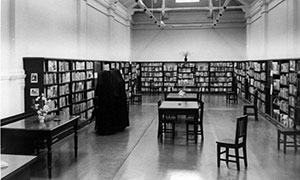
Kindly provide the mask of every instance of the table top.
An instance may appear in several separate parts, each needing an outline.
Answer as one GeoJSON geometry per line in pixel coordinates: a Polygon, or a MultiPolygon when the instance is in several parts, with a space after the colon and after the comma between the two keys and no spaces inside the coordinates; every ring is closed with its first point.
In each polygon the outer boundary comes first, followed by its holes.
{"type": "Polygon", "coordinates": [[[184,95],[180,95],[177,93],[169,93],[167,96],[167,98],[177,98],[192,99],[197,99],[197,94],[195,93],[185,93],[184,95]]]}
{"type": "Polygon", "coordinates": [[[197,102],[195,101],[163,101],[159,108],[160,109],[199,109],[199,106],[197,102]]]}
{"type": "Polygon", "coordinates": [[[8,166],[4,168],[1,168],[1,179],[2,179],[10,175],[11,175],[21,169],[24,168],[29,165],[37,159],[37,156],[21,155],[15,155],[1,154],[1,161],[7,162],[8,166]]]}
{"type": "Polygon", "coordinates": [[[21,119],[13,123],[8,124],[1,127],[1,128],[6,129],[16,129],[35,130],[50,131],[56,128],[75,120],[79,119],[79,116],[66,115],[62,116],[55,116],[50,118],[44,122],[40,122],[37,115],[35,115],[27,118],[21,119]]]}

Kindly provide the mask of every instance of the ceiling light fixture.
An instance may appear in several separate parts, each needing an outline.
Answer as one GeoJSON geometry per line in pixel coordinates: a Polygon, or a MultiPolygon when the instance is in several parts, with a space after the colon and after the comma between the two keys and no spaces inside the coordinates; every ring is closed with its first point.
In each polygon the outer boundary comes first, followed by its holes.
{"type": "Polygon", "coordinates": [[[166,26],[164,22],[163,21],[159,21],[154,15],[151,11],[149,11],[147,7],[145,5],[142,0],[135,0],[136,3],[143,9],[144,9],[144,12],[148,15],[150,19],[152,19],[155,24],[159,26],[157,27],[164,27],[166,26]]]}
{"type": "Polygon", "coordinates": [[[224,16],[223,15],[223,14],[227,8],[227,7],[231,0],[226,0],[222,6],[221,7],[221,2],[219,2],[220,7],[219,12],[219,13],[216,18],[213,24],[213,26],[216,26],[218,22],[219,24],[220,20],[220,17],[224,16]]]}

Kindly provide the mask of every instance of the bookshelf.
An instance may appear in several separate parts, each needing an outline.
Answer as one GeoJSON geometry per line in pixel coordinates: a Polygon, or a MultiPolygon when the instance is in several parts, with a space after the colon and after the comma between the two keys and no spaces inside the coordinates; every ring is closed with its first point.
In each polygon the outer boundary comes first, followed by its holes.
{"type": "Polygon", "coordinates": [[[218,62],[214,63],[210,63],[209,75],[210,79],[210,92],[222,92],[224,93],[232,90],[232,84],[233,68],[233,63],[231,62],[218,62]]]}
{"type": "Polygon", "coordinates": [[[193,62],[189,63],[177,63],[178,68],[177,69],[177,82],[174,88],[174,91],[179,91],[183,89],[186,91],[191,92],[197,92],[198,90],[198,89],[195,83],[195,63],[191,63],[193,62]]]}
{"type": "Polygon", "coordinates": [[[141,70],[140,67],[140,63],[136,62],[132,62],[131,67],[131,81],[132,93],[136,92],[140,92],[140,86],[139,86],[141,70]]]}
{"type": "Polygon", "coordinates": [[[208,62],[206,63],[195,63],[195,83],[197,87],[201,88],[202,92],[209,92],[210,83],[209,72],[209,64],[208,62]]]}
{"type": "Polygon", "coordinates": [[[242,97],[245,97],[245,86],[246,70],[246,62],[235,62],[234,65],[235,69],[234,67],[234,72],[236,76],[236,80],[238,91],[238,93],[242,95],[242,97]]]}
{"type": "Polygon", "coordinates": [[[159,92],[162,92],[163,82],[163,63],[161,62],[142,62],[141,65],[141,91],[144,92],[150,92],[151,81],[155,82],[154,83],[153,85],[157,88],[159,92]]]}
{"type": "Polygon", "coordinates": [[[257,62],[253,62],[253,83],[254,89],[257,89],[258,91],[258,103],[257,105],[261,112],[262,112],[266,113],[268,110],[268,100],[270,92],[269,94],[268,90],[269,90],[267,82],[268,74],[267,69],[268,71],[268,63],[265,61],[259,61],[257,62]]]}
{"type": "Polygon", "coordinates": [[[94,63],[93,61],[83,60],[72,60],[48,58],[23,58],[24,68],[26,76],[25,81],[25,112],[31,112],[35,111],[32,109],[33,101],[36,97],[44,93],[47,99],[51,100],[53,105],[48,114],[63,114],[80,115],[80,126],[90,122],[94,107],[93,100],[95,92],[94,63]]]}
{"type": "Polygon", "coordinates": [[[290,60],[289,63],[289,74],[288,83],[289,81],[288,88],[288,105],[289,123],[289,127],[293,127],[294,124],[293,123],[295,120],[295,110],[297,105],[297,101],[299,102],[300,99],[299,98],[300,94],[299,91],[299,86],[300,66],[300,62],[298,62],[295,60],[290,60]]]}
{"type": "Polygon", "coordinates": [[[174,91],[173,87],[175,87],[177,82],[177,74],[178,76],[177,70],[178,68],[177,63],[164,63],[163,67],[164,86],[163,91],[166,92],[170,92],[174,91]]]}

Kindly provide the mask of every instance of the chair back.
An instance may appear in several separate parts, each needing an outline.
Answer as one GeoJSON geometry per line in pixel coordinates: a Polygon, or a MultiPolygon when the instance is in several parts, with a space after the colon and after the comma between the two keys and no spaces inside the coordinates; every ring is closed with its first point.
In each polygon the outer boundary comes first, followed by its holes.
{"type": "Polygon", "coordinates": [[[236,129],[235,144],[247,143],[246,142],[247,132],[247,123],[248,119],[246,114],[245,116],[242,116],[237,118],[236,129]]]}
{"type": "Polygon", "coordinates": [[[258,89],[254,90],[254,106],[257,107],[258,99],[258,90],[256,90],[258,89]]]}
{"type": "Polygon", "coordinates": [[[158,108],[159,108],[162,102],[162,100],[160,98],[157,102],[158,108]]]}
{"type": "Polygon", "coordinates": [[[202,89],[201,86],[198,90],[197,95],[197,100],[200,105],[200,101],[202,101],[202,89]]]}
{"type": "Polygon", "coordinates": [[[204,102],[202,100],[199,102],[200,108],[200,118],[199,116],[200,121],[203,121],[204,107],[204,102]]]}

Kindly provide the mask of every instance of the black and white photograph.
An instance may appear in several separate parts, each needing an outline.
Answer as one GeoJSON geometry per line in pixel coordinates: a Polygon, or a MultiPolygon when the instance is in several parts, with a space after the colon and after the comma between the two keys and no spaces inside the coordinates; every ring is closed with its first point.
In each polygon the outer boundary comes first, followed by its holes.
{"type": "Polygon", "coordinates": [[[299,180],[300,172],[300,0],[27,0],[1,0],[1,41],[0,82],[1,162],[0,179],[7,180],[160,180],[299,180]]]}
{"type": "Polygon", "coordinates": [[[30,82],[33,83],[38,83],[38,73],[31,73],[31,77],[30,82]]]}
{"type": "Polygon", "coordinates": [[[39,90],[39,88],[30,88],[30,96],[39,96],[40,95],[39,90]]]}

